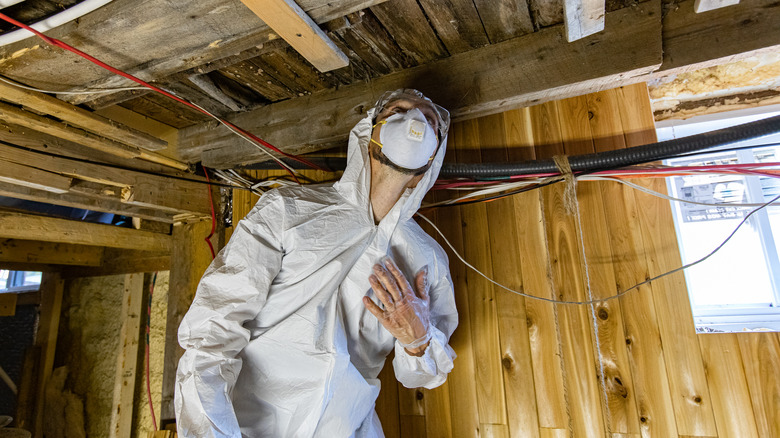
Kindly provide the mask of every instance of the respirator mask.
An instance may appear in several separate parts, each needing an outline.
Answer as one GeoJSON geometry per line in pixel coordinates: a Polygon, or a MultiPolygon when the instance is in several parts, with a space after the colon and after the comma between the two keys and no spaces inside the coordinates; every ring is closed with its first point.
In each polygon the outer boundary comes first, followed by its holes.
{"type": "Polygon", "coordinates": [[[400,167],[413,170],[426,166],[432,159],[437,150],[441,140],[445,137],[449,126],[449,114],[447,110],[433,103],[420,92],[412,89],[401,89],[385,93],[377,102],[376,113],[379,120],[373,127],[379,127],[379,141],[372,139],[370,141],[380,146],[382,152],[391,162],[400,167]]]}

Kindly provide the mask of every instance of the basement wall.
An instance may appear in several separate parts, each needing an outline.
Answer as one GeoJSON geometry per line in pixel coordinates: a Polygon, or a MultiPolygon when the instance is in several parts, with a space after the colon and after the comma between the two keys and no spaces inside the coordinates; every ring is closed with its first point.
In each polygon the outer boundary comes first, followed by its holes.
{"type": "MultiPolygon", "coordinates": [[[[55,367],[67,366],[69,372],[65,385],[65,391],[71,391],[84,402],[86,437],[109,437],[114,385],[116,378],[120,331],[122,326],[121,313],[125,275],[112,276],[79,278],[67,281],[63,302],[63,311],[60,324],[55,367]]],[[[168,271],[158,274],[153,303],[150,363],[152,395],[159,413],[164,343],[165,319],[167,303],[168,271]]],[[[145,437],[152,428],[151,417],[147,403],[144,358],[145,336],[139,339],[139,359],[136,376],[133,437],[145,437]]],[[[146,320],[146,305],[143,307],[143,325],[146,320]]],[[[148,282],[145,286],[144,297],[148,298],[148,282]]],[[[147,274],[146,281],[151,279],[147,274]]]]}

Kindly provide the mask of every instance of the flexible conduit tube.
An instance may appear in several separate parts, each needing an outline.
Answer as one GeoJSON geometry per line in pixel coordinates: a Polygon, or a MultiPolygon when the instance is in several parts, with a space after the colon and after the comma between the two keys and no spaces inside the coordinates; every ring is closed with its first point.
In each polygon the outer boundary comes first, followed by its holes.
{"type": "MultiPolygon", "coordinates": [[[[655,161],[690,152],[698,151],[761,137],[780,132],[780,116],[774,117],[692,136],[625,149],[569,157],[570,166],[574,172],[591,171],[609,168],[623,167],[655,161]]],[[[552,159],[512,163],[487,163],[473,164],[447,163],[441,168],[440,177],[447,178],[456,178],[489,179],[504,178],[515,175],[546,173],[557,173],[558,169],[552,159]]]]}
{"type": "MultiPolygon", "coordinates": [[[[44,32],[64,24],[81,17],[111,2],[113,0],[85,0],[55,15],[30,25],[34,29],[40,32],[44,32]]],[[[24,29],[20,29],[0,35],[0,47],[25,39],[34,35],[30,32],[24,29]]],[[[0,0],[0,5],[7,6],[13,5],[16,0],[0,0]]]]}

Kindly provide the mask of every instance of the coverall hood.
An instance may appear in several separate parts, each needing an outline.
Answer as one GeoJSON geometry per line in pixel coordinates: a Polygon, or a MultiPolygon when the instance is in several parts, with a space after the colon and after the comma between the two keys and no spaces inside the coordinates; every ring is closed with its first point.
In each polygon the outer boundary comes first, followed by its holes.
{"type": "MultiPolygon", "coordinates": [[[[367,112],[367,116],[360,121],[350,132],[346,168],[341,178],[333,187],[349,201],[358,205],[366,205],[370,202],[371,164],[369,154],[369,144],[372,133],[373,121],[376,109],[372,108],[367,112]]],[[[410,219],[420,207],[422,201],[426,194],[433,186],[438,177],[446,151],[447,136],[442,141],[430,166],[416,187],[407,189],[390,212],[398,212],[397,221],[403,221],[410,219]]]]}

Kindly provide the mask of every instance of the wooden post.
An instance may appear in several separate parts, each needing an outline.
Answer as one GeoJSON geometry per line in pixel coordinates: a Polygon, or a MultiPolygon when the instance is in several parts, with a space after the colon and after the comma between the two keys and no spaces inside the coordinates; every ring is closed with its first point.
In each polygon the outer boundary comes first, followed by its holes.
{"type": "Polygon", "coordinates": [[[177,332],[182,319],[189,308],[201,277],[212,260],[210,252],[204,239],[210,232],[211,226],[210,221],[204,221],[188,224],[178,224],[173,227],[173,248],[171,262],[168,302],[162,396],[160,420],[164,421],[176,418],[173,403],[176,372],[179,359],[183,353],[183,349],[178,344],[177,332]]]}
{"type": "Polygon", "coordinates": [[[121,438],[130,436],[132,427],[133,411],[133,401],[135,384],[136,368],[138,361],[139,340],[143,306],[143,273],[127,274],[124,281],[124,293],[121,317],[123,321],[119,342],[120,350],[118,355],[113,398],[113,408],[111,420],[110,433],[110,438],[121,438]]]}
{"type": "Polygon", "coordinates": [[[37,396],[35,412],[34,437],[43,438],[44,398],[45,388],[53,368],[64,286],[64,282],[58,273],[44,273],[41,285],[41,295],[40,316],[38,330],[36,337],[35,345],[41,348],[41,353],[39,365],[37,396]]]}

